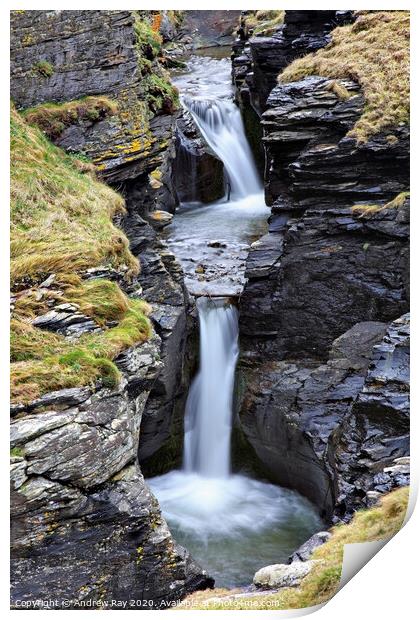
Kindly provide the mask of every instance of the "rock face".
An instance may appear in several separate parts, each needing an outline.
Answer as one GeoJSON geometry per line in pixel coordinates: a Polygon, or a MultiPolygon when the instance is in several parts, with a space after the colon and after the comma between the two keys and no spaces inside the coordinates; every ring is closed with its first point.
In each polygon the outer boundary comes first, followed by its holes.
{"type": "Polygon", "coordinates": [[[233,46],[233,80],[236,87],[238,100],[246,106],[250,100],[254,108],[260,114],[265,110],[267,98],[277,82],[277,77],[280,71],[298,57],[314,51],[328,44],[330,40],[329,33],[337,24],[335,11],[321,11],[309,10],[307,11],[286,11],[283,24],[279,26],[273,36],[252,36],[252,33],[241,31],[233,46]]]}
{"type": "Polygon", "coordinates": [[[11,22],[11,94],[14,101],[21,107],[30,107],[40,103],[54,101],[61,102],[101,93],[113,93],[125,89],[127,84],[132,82],[137,63],[133,45],[133,19],[130,11],[16,11],[11,22]],[[52,68],[52,75],[42,75],[37,69],[37,61],[48,62],[52,68]]]}
{"type": "MultiPolygon", "coordinates": [[[[358,84],[348,80],[333,80],[314,75],[293,83],[276,85],[270,92],[261,118],[266,158],[265,175],[266,200],[272,207],[268,234],[252,245],[247,264],[247,281],[240,303],[242,398],[237,422],[271,479],[300,491],[318,505],[326,518],[347,519],[357,507],[369,505],[371,492],[398,484],[383,468],[392,464],[394,458],[408,455],[408,387],[403,375],[408,367],[408,275],[409,213],[408,184],[408,128],[402,125],[361,143],[346,135],[361,114],[365,103],[358,84]]],[[[281,66],[273,67],[270,43],[261,41],[258,78],[263,96],[281,66]]],[[[304,23],[299,37],[298,12],[287,11],[285,22],[292,24],[297,41],[309,41],[304,23]]],[[[246,74],[246,82],[236,81],[240,97],[255,77],[246,74]]],[[[284,39],[284,26],[277,38],[284,39]]],[[[283,57],[284,66],[293,58],[283,57]]],[[[264,109],[260,101],[256,110],[264,109]]]]}
{"type": "Polygon", "coordinates": [[[233,38],[233,34],[237,28],[240,12],[235,10],[189,10],[185,11],[181,31],[184,36],[184,40],[189,41],[193,49],[224,45],[231,45],[233,38]]]}
{"type": "Polygon", "coordinates": [[[390,325],[382,341],[374,346],[369,367],[363,386],[344,421],[333,437],[334,451],[337,457],[337,468],[341,475],[339,503],[339,509],[343,514],[347,510],[349,491],[351,491],[353,502],[360,500],[363,507],[364,493],[368,490],[383,493],[408,483],[409,463],[404,460],[409,451],[409,371],[410,319],[409,315],[405,315],[390,325]]]}
{"type": "Polygon", "coordinates": [[[222,161],[213,153],[203,139],[189,112],[185,110],[177,120],[176,131],[176,157],[173,167],[174,183],[178,198],[182,202],[188,202],[197,201],[205,203],[213,202],[223,197],[225,193],[224,180],[224,169],[222,161]]]}
{"type": "MultiPolygon", "coordinates": [[[[46,395],[30,405],[11,408],[17,417],[12,429],[13,532],[12,536],[13,600],[54,597],[62,599],[103,601],[153,599],[153,606],[182,596],[187,592],[213,583],[172,539],[156,502],[146,486],[138,464],[149,474],[173,465],[180,459],[183,430],[183,409],[196,349],[186,345],[195,327],[179,264],[160,238],[159,231],[169,220],[178,200],[173,183],[176,114],[166,114],[164,108],[153,116],[146,107],[142,77],[139,69],[132,11],[25,11],[12,14],[12,96],[20,108],[52,101],[63,102],[89,95],[104,95],[117,103],[119,113],[97,120],[80,120],[66,127],[55,139],[56,144],[70,153],[83,153],[93,160],[99,175],[125,195],[127,212],[117,223],[126,231],[133,254],[139,258],[142,273],[130,285],[120,282],[129,294],[146,299],[152,307],[151,318],[158,336],[151,342],[125,352],[116,361],[125,377],[120,389],[112,393],[71,390],[46,395]]],[[[75,308],[58,307],[36,320],[39,326],[74,338],[97,327],[75,308]]],[[[113,278],[106,266],[84,276],[113,278]]],[[[147,607],[148,603],[134,603],[134,607],[147,607]]]]}
{"type": "Polygon", "coordinates": [[[406,126],[396,127],[391,132],[396,139],[389,140],[389,132],[373,136],[368,142],[357,144],[356,139],[345,136],[359,117],[365,103],[357,84],[348,80],[333,80],[316,76],[311,76],[296,82],[277,85],[270,94],[267,103],[268,108],[262,117],[267,158],[267,180],[266,196],[269,204],[273,204],[278,196],[287,188],[292,195],[297,207],[312,205],[329,203],[351,205],[363,200],[390,199],[408,188],[409,133],[406,126]],[[346,88],[349,98],[342,100],[336,93],[336,85],[346,88]]]}
{"type": "MultiPolygon", "coordinates": [[[[333,513],[345,519],[356,509],[368,504],[367,492],[380,483],[383,468],[392,464],[394,457],[406,455],[409,449],[408,436],[408,317],[404,316],[387,327],[385,323],[371,322],[357,324],[333,343],[329,361],[321,364],[314,359],[271,361],[248,370],[243,360],[243,373],[247,386],[239,417],[241,428],[271,478],[279,483],[296,489],[313,501],[328,520],[333,513]],[[379,377],[385,358],[387,371],[381,377],[378,388],[373,377],[379,377]]],[[[389,489],[395,486],[388,476],[389,489]]]]}
{"type": "Polygon", "coordinates": [[[409,204],[407,200],[401,208],[386,208],[362,217],[351,207],[306,210],[302,217],[294,217],[295,212],[288,218],[282,207],[274,206],[270,226],[271,231],[251,248],[246,275],[249,279],[241,300],[241,323],[244,342],[250,341],[250,348],[270,356],[314,356],[325,358],[333,340],[357,322],[368,320],[389,321],[405,312],[408,307],[408,232],[409,204]]]}
{"type": "Polygon", "coordinates": [[[149,394],[163,366],[159,358],[159,339],[157,335],[152,341],[126,351],[117,362],[125,375],[118,389],[93,392],[86,388],[66,390],[45,396],[38,401],[16,411],[11,425],[12,545],[12,600],[57,599],[57,608],[65,607],[61,601],[70,600],[70,608],[76,609],[89,600],[96,607],[112,607],[112,600],[126,601],[127,607],[138,608],[152,606],[156,608],[197,588],[209,586],[212,582],[184,550],[174,543],[155,499],[148,489],[136,461],[136,453],[142,416],[149,394]]]}

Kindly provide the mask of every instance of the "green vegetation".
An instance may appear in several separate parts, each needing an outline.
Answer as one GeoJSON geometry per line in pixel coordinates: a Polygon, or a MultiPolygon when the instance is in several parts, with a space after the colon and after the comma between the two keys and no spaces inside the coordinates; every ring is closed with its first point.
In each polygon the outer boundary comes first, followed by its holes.
{"type": "Polygon", "coordinates": [[[149,11],[134,11],[135,22],[134,27],[136,38],[136,46],[139,70],[142,76],[142,83],[143,96],[152,114],[161,112],[172,113],[179,105],[178,90],[171,84],[169,74],[162,64],[162,38],[159,33],[160,21],[161,16],[159,11],[151,15],[149,11]]]}
{"type": "Polygon", "coordinates": [[[54,68],[52,64],[47,61],[43,60],[41,60],[34,64],[33,67],[34,71],[36,72],[43,77],[50,77],[52,76],[54,72],[54,68]]]}
{"type": "Polygon", "coordinates": [[[56,138],[63,132],[65,128],[84,120],[88,120],[94,122],[117,113],[118,109],[117,103],[103,96],[92,96],[59,104],[51,103],[42,104],[24,111],[23,115],[27,122],[38,127],[50,138],[56,138]]]}
{"type": "Polygon", "coordinates": [[[141,16],[137,10],[135,13],[135,18],[134,29],[136,37],[136,48],[141,56],[151,61],[159,55],[161,54],[162,42],[162,38],[158,31],[154,30],[146,15],[141,16]]]}
{"type": "Polygon", "coordinates": [[[400,192],[394,199],[383,205],[368,205],[370,204],[362,205],[362,204],[353,206],[352,209],[353,213],[360,213],[360,217],[368,216],[382,211],[387,209],[394,208],[401,208],[409,197],[411,192],[400,192]]]}
{"type": "Polygon", "coordinates": [[[259,10],[257,11],[249,11],[248,15],[246,15],[244,22],[246,28],[253,31],[253,35],[260,36],[269,36],[283,23],[285,12],[284,10],[259,10]]]}
{"type": "Polygon", "coordinates": [[[350,78],[360,84],[366,100],[366,105],[362,115],[348,135],[354,137],[360,142],[367,141],[370,136],[409,121],[409,11],[381,11],[367,12],[363,11],[358,17],[354,24],[336,28],[332,33],[332,42],[324,48],[294,61],[279,75],[279,81],[286,82],[299,80],[309,75],[317,75],[334,78],[350,78]]]}
{"type": "Polygon", "coordinates": [[[78,170],[73,159],[51,144],[39,130],[26,124],[16,111],[12,109],[11,142],[11,279],[16,298],[11,323],[11,399],[26,402],[50,390],[93,384],[99,379],[107,386],[114,386],[119,378],[119,372],[112,360],[125,349],[150,337],[151,327],[148,317],[149,308],[145,302],[127,298],[116,283],[102,279],[82,280],[83,272],[89,268],[104,264],[117,269],[129,279],[139,271],[138,263],[129,250],[126,236],[111,223],[113,215],[124,212],[124,201],[115,191],[78,170]],[[93,319],[103,331],[84,335],[74,342],[54,333],[35,328],[31,323],[34,317],[63,302],[76,303],[81,312],[93,319]],[[52,273],[56,275],[49,287],[40,289],[37,285],[52,273]]]}
{"type": "MultiPolygon", "coordinates": [[[[401,529],[407,509],[409,492],[408,486],[396,490],[383,497],[380,504],[370,509],[357,512],[350,523],[333,527],[331,531],[332,537],[328,542],[314,550],[311,559],[319,561],[301,583],[299,587],[283,589],[275,594],[255,597],[253,609],[289,609],[309,607],[326,602],[338,591],[340,581],[344,548],[346,544],[386,539],[394,535],[401,529]]],[[[249,598],[227,599],[220,601],[214,600],[215,597],[226,597],[236,592],[223,589],[217,589],[194,594],[188,597],[184,606],[195,609],[232,609],[241,610],[252,609],[249,605],[249,598]]],[[[183,603],[176,608],[183,609],[183,603]]]]}
{"type": "MultiPolygon", "coordinates": [[[[126,298],[127,309],[118,315],[116,307],[109,306],[109,314],[117,318],[118,324],[99,333],[87,334],[80,337],[75,344],[62,336],[35,328],[21,317],[11,319],[11,354],[12,358],[11,377],[11,399],[21,402],[27,402],[48,391],[84,385],[93,385],[100,378],[104,386],[113,387],[119,382],[120,374],[112,360],[125,349],[137,343],[144,342],[150,337],[151,327],[147,315],[149,310],[146,302],[126,298]]],[[[103,298],[103,303],[98,306],[103,309],[107,300],[103,298]]],[[[112,286],[111,282],[105,282],[106,286],[112,286]]],[[[92,310],[93,319],[97,317],[92,310]]]]}
{"type": "Polygon", "coordinates": [[[168,80],[166,77],[162,77],[154,73],[152,73],[146,77],[142,83],[145,89],[147,102],[149,107],[154,114],[162,110],[167,113],[171,113],[178,107],[179,103],[178,91],[168,80]]]}
{"type": "Polygon", "coordinates": [[[22,448],[18,447],[15,447],[10,450],[10,456],[13,457],[23,457],[24,455],[24,451],[22,448]]]}
{"type": "Polygon", "coordinates": [[[62,272],[66,273],[79,272],[96,265],[103,264],[126,270],[128,276],[138,271],[138,263],[129,250],[128,241],[123,233],[113,225],[111,219],[115,214],[124,212],[124,202],[121,196],[108,187],[79,172],[76,168],[73,160],[53,145],[36,129],[29,127],[13,109],[11,127],[11,272],[12,286],[22,279],[27,283],[40,281],[50,273],[62,272]]]}

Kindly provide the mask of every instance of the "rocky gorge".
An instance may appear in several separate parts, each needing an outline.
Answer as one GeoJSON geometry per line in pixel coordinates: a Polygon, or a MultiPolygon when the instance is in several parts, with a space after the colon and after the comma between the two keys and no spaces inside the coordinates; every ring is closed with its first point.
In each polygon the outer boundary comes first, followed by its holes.
{"type": "MultiPolygon", "coordinates": [[[[161,609],[195,591],[213,587],[214,580],[174,538],[145,479],[181,466],[187,394],[198,363],[197,290],[216,295],[218,281],[238,305],[240,353],[237,370],[233,433],[235,469],[250,470],[273,483],[296,491],[313,503],[325,524],[348,523],[358,509],[372,507],[383,494],[409,483],[409,423],[409,125],[401,114],[368,133],[363,122],[368,95],[357,76],[316,74],[311,67],[292,68],[310,53],[334,49],[334,28],[344,28],[349,39],[394,23],[384,12],[320,11],[285,11],[283,18],[232,11],[129,11],[16,11],[12,16],[11,94],[20,118],[19,131],[44,132],[31,135],[47,164],[52,156],[42,140],[46,138],[65,153],[84,182],[106,184],[124,198],[112,214],[112,250],[64,272],[57,259],[16,270],[12,292],[12,319],[16,321],[16,393],[11,406],[12,558],[12,603],[52,598],[69,600],[75,610],[88,600],[105,609],[118,599],[132,608],[161,609]],[[188,105],[181,104],[174,82],[192,48],[231,42],[233,26],[241,19],[232,50],[232,82],[247,134],[263,177],[269,230],[246,233],[246,243],[235,246],[218,239],[209,240],[200,262],[182,253],[167,233],[173,223],[182,227],[182,203],[217,204],[220,209],[229,190],[224,163],[204,138],[188,105]],[[94,362],[94,380],[40,383],[33,361],[46,333],[72,347],[104,347],[101,339],[119,329],[134,311],[143,320],[141,337],[127,332],[105,361],[94,362]],[[86,296],[90,286],[118,299],[119,310],[86,296]],[[262,20],[262,32],[254,33],[249,18],[262,20]]],[[[84,372],[85,357],[64,349],[56,367],[63,376],[84,372]]],[[[295,584],[283,579],[279,587],[296,586],[309,571],[309,552],[298,549],[290,561],[305,563],[295,584]]],[[[17,230],[25,236],[28,226],[17,205],[17,230]]],[[[404,12],[397,12],[402,36],[406,40],[404,12]]],[[[59,344],[53,340],[44,354],[50,360],[59,344]]],[[[260,578],[272,590],[271,574],[260,578]]],[[[321,535],[309,550],[329,539],[321,535]]],[[[107,204],[119,199],[106,194],[107,204]]],[[[55,180],[44,184],[52,192],[55,180]]]]}

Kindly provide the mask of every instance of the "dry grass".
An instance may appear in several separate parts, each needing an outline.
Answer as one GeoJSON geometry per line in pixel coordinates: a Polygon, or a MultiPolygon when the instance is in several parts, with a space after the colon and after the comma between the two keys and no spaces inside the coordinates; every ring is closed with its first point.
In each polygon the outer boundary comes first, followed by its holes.
{"type": "Polygon", "coordinates": [[[25,110],[23,115],[27,122],[38,127],[50,138],[56,138],[69,126],[85,120],[94,122],[117,113],[118,109],[117,103],[103,96],[92,96],[59,104],[51,103],[44,104],[25,110]]]}
{"type": "Polygon", "coordinates": [[[249,29],[253,29],[253,35],[260,36],[270,36],[284,21],[285,10],[258,10],[256,11],[251,11],[245,18],[245,26],[249,29]]]}
{"type": "Polygon", "coordinates": [[[81,275],[87,268],[107,264],[122,271],[128,279],[138,272],[138,263],[129,250],[128,241],[122,231],[112,224],[111,216],[124,211],[124,201],[116,192],[89,176],[81,174],[74,165],[73,160],[51,144],[39,130],[31,127],[13,109],[11,133],[11,263],[12,285],[17,292],[11,323],[11,397],[13,401],[27,402],[51,390],[94,384],[100,379],[103,386],[115,386],[121,374],[112,360],[126,348],[149,339],[152,325],[147,317],[149,309],[145,302],[128,298],[116,283],[101,279],[83,281],[81,275]],[[65,302],[76,303],[82,313],[92,318],[104,331],[83,335],[74,343],[60,335],[35,328],[31,322],[34,317],[50,310],[55,304],[65,302]],[[39,283],[54,272],[55,278],[48,288],[39,288],[39,283]]]}
{"type": "Polygon", "coordinates": [[[332,33],[332,42],[324,48],[294,61],[279,75],[279,81],[286,82],[299,80],[309,75],[318,75],[333,78],[350,78],[361,85],[366,101],[364,112],[348,135],[354,137],[360,142],[366,141],[370,136],[409,121],[409,11],[378,11],[360,14],[354,24],[336,28],[332,33]]]}
{"type": "Polygon", "coordinates": [[[394,535],[401,529],[407,509],[409,492],[408,486],[396,490],[383,497],[379,506],[370,509],[357,512],[350,523],[332,528],[332,536],[329,541],[315,550],[311,559],[320,560],[297,588],[289,588],[281,590],[275,594],[251,598],[231,600],[211,601],[216,596],[227,596],[233,593],[220,590],[194,594],[186,599],[182,606],[195,609],[234,609],[238,610],[255,609],[286,609],[310,607],[327,601],[338,591],[341,575],[344,545],[355,543],[386,539],[394,535]]]}
{"type": "Polygon", "coordinates": [[[12,286],[22,279],[29,283],[39,281],[52,272],[75,273],[104,263],[126,270],[128,275],[138,272],[138,263],[129,250],[128,241],[123,233],[113,225],[111,219],[115,214],[124,212],[124,200],[114,190],[79,172],[73,164],[73,160],[51,144],[38,129],[32,128],[13,109],[11,127],[11,272],[12,286]]]}
{"type": "MultiPolygon", "coordinates": [[[[99,333],[87,334],[80,337],[76,343],[69,341],[63,336],[36,328],[21,316],[11,319],[11,400],[25,403],[49,391],[84,385],[94,385],[99,378],[104,386],[116,386],[121,374],[112,360],[128,347],[145,341],[151,336],[151,325],[147,315],[150,309],[145,302],[126,298],[115,283],[102,281],[101,286],[115,287],[113,299],[104,298],[94,306],[92,297],[85,299],[83,304],[91,306],[91,315],[95,320],[113,317],[118,324],[99,333]],[[117,297],[120,303],[114,306],[111,301],[117,297]]],[[[98,299],[98,289],[94,293],[98,299]]]]}
{"type": "Polygon", "coordinates": [[[409,197],[411,192],[400,192],[394,199],[383,205],[376,205],[362,204],[356,205],[352,207],[352,212],[356,214],[360,214],[360,217],[365,217],[382,211],[387,209],[394,208],[401,208],[409,197]]]}

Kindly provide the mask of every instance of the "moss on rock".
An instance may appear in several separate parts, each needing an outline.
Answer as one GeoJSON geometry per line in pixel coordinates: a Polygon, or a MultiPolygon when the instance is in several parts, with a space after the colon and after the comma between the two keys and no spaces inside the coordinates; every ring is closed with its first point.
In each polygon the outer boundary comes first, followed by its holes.
{"type": "Polygon", "coordinates": [[[56,138],[69,126],[85,120],[95,122],[117,113],[118,107],[117,103],[104,96],[92,96],[59,104],[53,103],[44,104],[28,109],[23,112],[23,116],[27,122],[38,127],[50,138],[56,138]]]}

